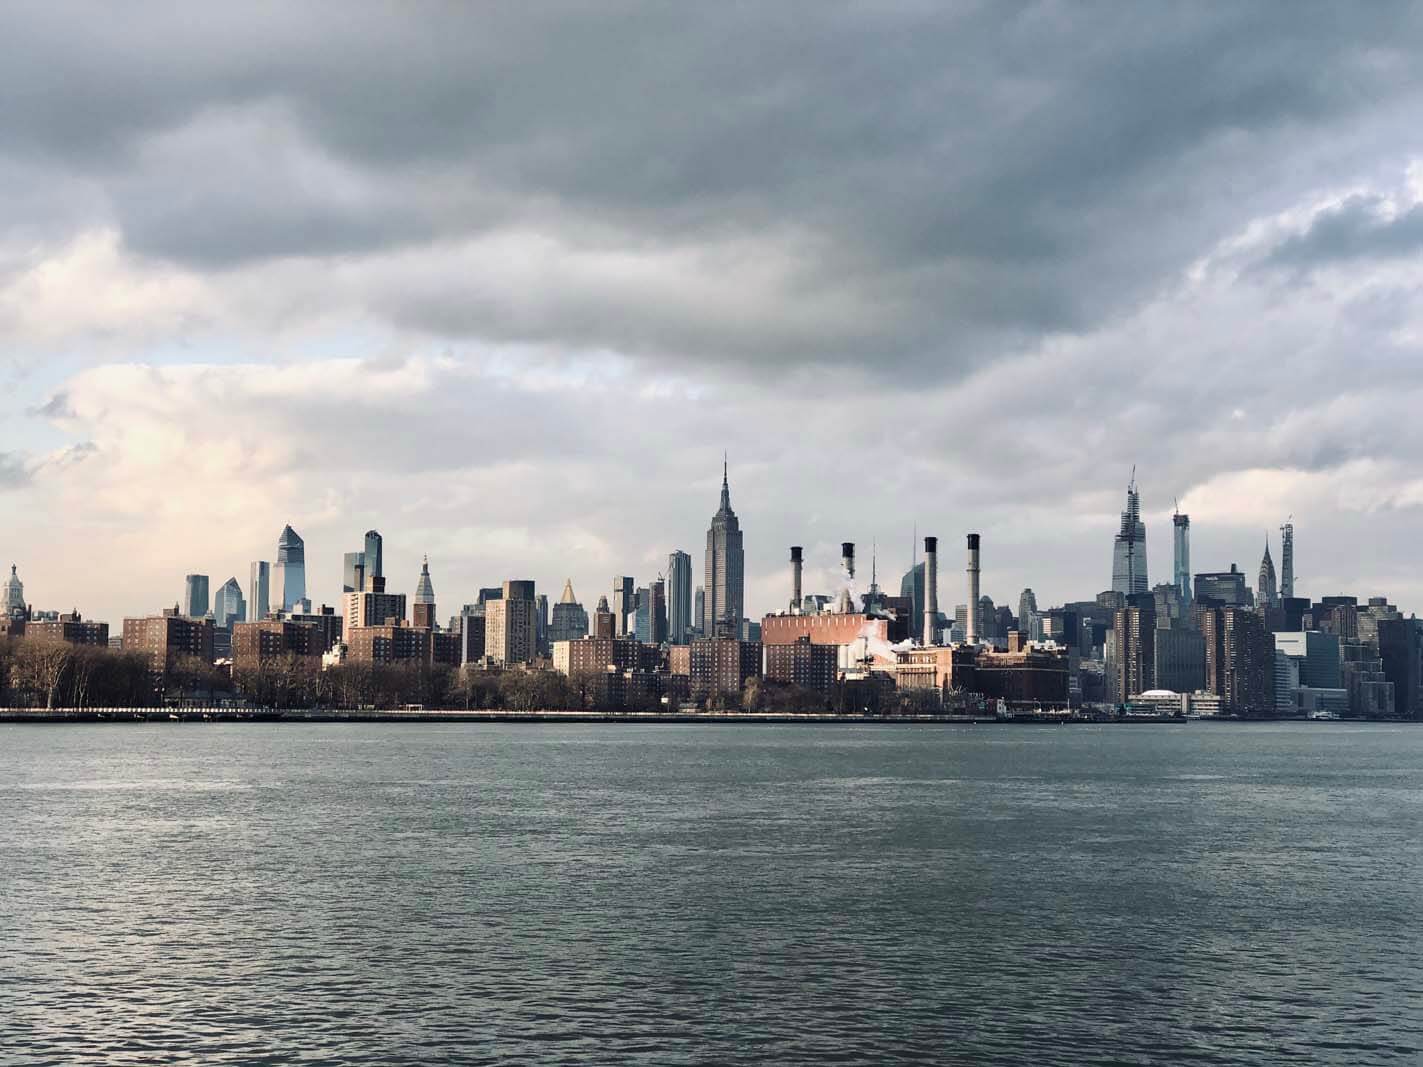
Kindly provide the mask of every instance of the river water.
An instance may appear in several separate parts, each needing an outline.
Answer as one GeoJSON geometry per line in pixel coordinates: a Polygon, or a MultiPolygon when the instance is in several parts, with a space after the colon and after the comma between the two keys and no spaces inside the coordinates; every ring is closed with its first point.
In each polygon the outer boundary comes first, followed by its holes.
{"type": "Polygon", "coordinates": [[[11,1064],[1187,1064],[1423,1064],[1423,727],[1341,725],[939,726],[247,725],[0,726],[0,1063],[11,1064]]]}

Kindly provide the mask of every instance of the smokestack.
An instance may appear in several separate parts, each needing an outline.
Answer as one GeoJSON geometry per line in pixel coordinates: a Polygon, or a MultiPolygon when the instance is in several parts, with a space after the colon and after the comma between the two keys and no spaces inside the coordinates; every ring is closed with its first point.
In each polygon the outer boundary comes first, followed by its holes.
{"type": "Polygon", "coordinates": [[[792,567],[792,596],[790,608],[792,613],[797,614],[801,612],[803,599],[802,592],[802,546],[790,546],[790,560],[792,567]]]}
{"type": "Polygon", "coordinates": [[[924,646],[931,646],[935,644],[938,611],[937,588],[937,537],[925,536],[924,541],[925,567],[923,638],[924,646]]]}
{"type": "Polygon", "coordinates": [[[977,640],[980,587],[980,535],[975,533],[967,534],[968,563],[967,567],[968,585],[967,626],[966,641],[973,645],[977,640]]]}
{"type": "Polygon", "coordinates": [[[855,545],[851,542],[842,543],[842,564],[849,579],[853,579],[855,574],[854,563],[855,545]]]}

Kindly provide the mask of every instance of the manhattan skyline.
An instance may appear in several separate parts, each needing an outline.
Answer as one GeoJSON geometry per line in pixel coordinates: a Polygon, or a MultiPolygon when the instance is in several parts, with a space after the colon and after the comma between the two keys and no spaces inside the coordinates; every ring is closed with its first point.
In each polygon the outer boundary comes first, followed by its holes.
{"type": "Polygon", "coordinates": [[[0,86],[35,105],[0,115],[0,562],[17,562],[35,606],[113,620],[173,603],[188,572],[242,585],[288,523],[305,539],[308,596],[335,604],[344,556],[379,528],[393,587],[412,593],[425,554],[445,604],[508,576],[533,576],[554,597],[568,577],[588,608],[618,574],[653,580],[676,549],[700,562],[727,449],[736,509],[746,532],[746,611],[753,619],[785,602],[785,548],[804,544],[807,590],[834,586],[841,542],[878,543],[881,581],[908,568],[914,524],[951,544],[970,529],[984,536],[984,592],[1010,604],[1029,586],[1043,606],[1105,590],[1126,477],[1136,464],[1154,584],[1167,580],[1172,511],[1191,514],[1193,570],[1258,569],[1262,535],[1294,516],[1300,593],[1386,595],[1407,612],[1423,608],[1415,545],[1423,513],[1423,444],[1411,418],[1422,397],[1423,147],[1412,59],[1423,39],[1418,9],[1136,8],[824,8],[811,20],[749,10],[451,11],[438,25],[366,8],[315,34],[309,12],[206,8],[176,26],[157,9],[72,15],[19,5],[0,10],[0,35],[13,46],[0,86]],[[404,87],[372,108],[372,84],[404,87]]]}

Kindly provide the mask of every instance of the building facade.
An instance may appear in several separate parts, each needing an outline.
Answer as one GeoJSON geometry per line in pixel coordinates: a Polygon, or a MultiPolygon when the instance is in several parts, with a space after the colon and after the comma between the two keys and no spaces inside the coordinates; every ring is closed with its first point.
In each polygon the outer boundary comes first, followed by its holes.
{"type": "Polygon", "coordinates": [[[693,609],[692,559],[688,553],[678,550],[669,554],[666,580],[667,596],[668,640],[673,644],[685,644],[689,639],[689,634],[692,627],[693,609]]]}

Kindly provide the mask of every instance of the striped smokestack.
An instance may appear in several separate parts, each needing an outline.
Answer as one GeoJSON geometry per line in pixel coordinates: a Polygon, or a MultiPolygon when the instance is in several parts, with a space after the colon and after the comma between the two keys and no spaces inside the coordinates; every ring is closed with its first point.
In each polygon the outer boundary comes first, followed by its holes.
{"type": "Polygon", "coordinates": [[[924,541],[925,567],[923,636],[923,645],[930,646],[937,644],[936,634],[938,610],[937,587],[937,537],[925,536],[924,541]]]}
{"type": "Polygon", "coordinates": [[[980,588],[980,535],[975,533],[967,534],[968,563],[967,567],[968,585],[967,625],[966,641],[970,644],[976,644],[978,634],[978,619],[980,588]]]}
{"type": "Polygon", "coordinates": [[[802,572],[803,564],[802,559],[803,551],[802,546],[790,546],[790,560],[792,568],[792,595],[790,605],[790,609],[793,614],[799,614],[802,608],[802,572]]]}

